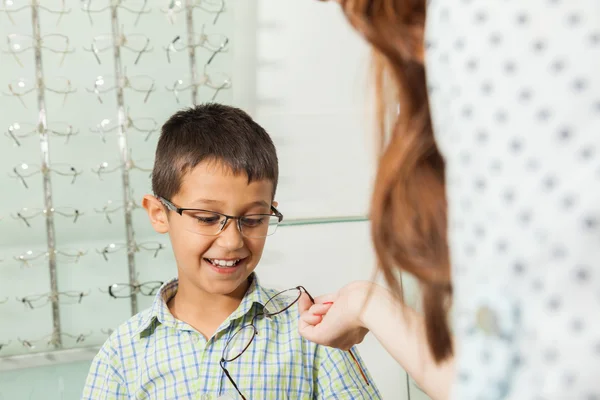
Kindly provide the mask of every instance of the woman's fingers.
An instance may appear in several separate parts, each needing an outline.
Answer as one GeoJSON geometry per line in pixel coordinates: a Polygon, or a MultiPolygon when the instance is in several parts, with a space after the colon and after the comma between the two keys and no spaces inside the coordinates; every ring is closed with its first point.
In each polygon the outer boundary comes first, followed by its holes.
{"type": "Polygon", "coordinates": [[[313,305],[313,303],[310,298],[306,293],[302,293],[298,303],[299,311],[300,314],[302,314],[309,310],[313,305]]]}
{"type": "Polygon", "coordinates": [[[313,326],[319,324],[322,320],[322,316],[320,315],[316,315],[309,312],[302,314],[301,319],[306,325],[311,325],[313,326]]]}
{"type": "Polygon", "coordinates": [[[333,303],[329,302],[330,303],[316,304],[314,305],[307,311],[315,315],[325,315],[331,307],[333,303]]]}

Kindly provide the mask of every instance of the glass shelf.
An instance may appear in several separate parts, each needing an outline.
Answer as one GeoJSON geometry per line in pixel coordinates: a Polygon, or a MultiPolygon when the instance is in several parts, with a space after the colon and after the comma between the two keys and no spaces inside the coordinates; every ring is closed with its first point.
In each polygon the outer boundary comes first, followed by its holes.
{"type": "Polygon", "coordinates": [[[358,216],[325,217],[309,218],[299,218],[295,219],[285,220],[281,222],[280,227],[293,226],[315,225],[326,224],[348,223],[353,222],[364,222],[369,220],[367,216],[356,215],[358,216]]]}

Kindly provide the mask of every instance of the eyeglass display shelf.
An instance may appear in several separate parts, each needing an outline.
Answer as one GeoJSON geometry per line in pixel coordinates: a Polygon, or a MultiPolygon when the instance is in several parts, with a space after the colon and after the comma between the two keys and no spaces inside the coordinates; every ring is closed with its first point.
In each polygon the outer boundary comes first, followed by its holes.
{"type": "MultiPolygon", "coordinates": [[[[89,347],[82,347],[27,354],[12,355],[3,357],[0,354],[0,372],[4,371],[49,366],[59,364],[72,363],[76,362],[91,361],[99,350],[100,346],[91,346],[89,347]]],[[[281,221],[280,227],[344,223],[363,222],[368,221],[368,217],[364,215],[357,215],[355,216],[325,217],[309,218],[298,218],[281,221]]]]}
{"type": "Polygon", "coordinates": [[[40,367],[77,362],[87,361],[91,361],[100,349],[100,346],[89,346],[91,347],[78,348],[52,351],[29,354],[24,354],[5,357],[0,357],[0,372],[20,369],[40,367]]]}
{"type": "Polygon", "coordinates": [[[324,224],[346,223],[355,222],[361,222],[368,221],[368,217],[363,215],[353,216],[329,217],[303,218],[299,218],[286,220],[285,219],[280,223],[279,227],[292,226],[315,225],[324,224]]]}

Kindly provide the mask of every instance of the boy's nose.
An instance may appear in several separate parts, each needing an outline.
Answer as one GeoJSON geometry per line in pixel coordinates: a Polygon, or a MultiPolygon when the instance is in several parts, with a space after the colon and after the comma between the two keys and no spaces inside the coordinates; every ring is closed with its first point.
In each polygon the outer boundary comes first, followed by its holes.
{"type": "Polygon", "coordinates": [[[238,227],[237,221],[230,219],[225,225],[217,238],[220,246],[227,249],[232,250],[238,249],[244,246],[244,241],[240,231],[238,227]]]}

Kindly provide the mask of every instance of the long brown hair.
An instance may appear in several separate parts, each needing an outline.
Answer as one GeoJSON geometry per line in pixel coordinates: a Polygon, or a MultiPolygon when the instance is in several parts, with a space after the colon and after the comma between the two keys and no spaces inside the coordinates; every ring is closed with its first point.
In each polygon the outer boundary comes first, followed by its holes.
{"type": "Polygon", "coordinates": [[[421,282],[427,339],[435,360],[439,362],[452,354],[452,344],[447,318],[451,297],[450,268],[446,229],[447,225],[447,212],[444,176],[444,163],[434,140],[429,108],[424,63],[424,39],[426,8],[426,0],[341,0],[342,7],[351,24],[373,45],[375,56],[374,63],[377,112],[380,131],[381,150],[371,209],[372,235],[380,269],[389,285],[400,296],[401,292],[399,269],[415,275],[421,282]]]}

